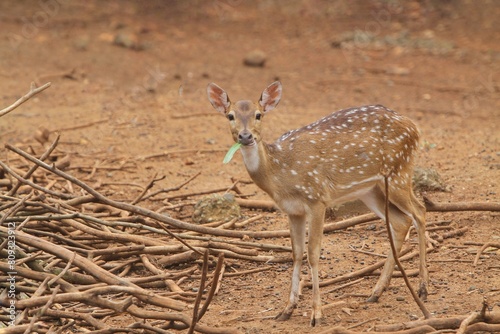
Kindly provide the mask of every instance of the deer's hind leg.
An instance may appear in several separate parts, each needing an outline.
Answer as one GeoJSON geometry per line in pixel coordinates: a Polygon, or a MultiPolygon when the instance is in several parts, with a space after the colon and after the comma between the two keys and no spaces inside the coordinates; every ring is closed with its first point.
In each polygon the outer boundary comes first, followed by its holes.
{"type": "Polygon", "coordinates": [[[427,265],[427,261],[426,238],[425,234],[426,228],[425,215],[426,211],[425,207],[416,197],[410,186],[408,190],[408,197],[398,196],[396,197],[390,196],[391,203],[397,206],[399,210],[408,216],[415,228],[417,233],[419,253],[419,270],[420,284],[418,292],[419,297],[423,300],[427,300],[428,291],[429,277],[427,265]]]}
{"type": "MultiPolygon", "coordinates": [[[[389,210],[390,232],[393,238],[397,255],[399,254],[410,226],[411,226],[412,220],[407,214],[400,210],[398,206],[390,202],[389,205],[389,210]]],[[[395,260],[390,248],[389,253],[381,274],[380,277],[367,301],[372,302],[377,302],[383,292],[389,285],[395,265],[395,260]]],[[[372,190],[360,198],[366,206],[374,212],[378,216],[385,221],[385,195],[379,187],[380,186],[375,186],[372,190]]]]}

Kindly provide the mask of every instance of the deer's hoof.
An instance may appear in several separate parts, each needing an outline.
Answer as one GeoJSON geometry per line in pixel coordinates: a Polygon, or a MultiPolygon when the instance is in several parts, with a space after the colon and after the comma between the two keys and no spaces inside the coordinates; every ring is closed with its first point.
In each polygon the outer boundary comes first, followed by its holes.
{"type": "Polygon", "coordinates": [[[275,320],[281,321],[285,321],[289,319],[291,316],[295,307],[294,305],[287,305],[282,312],[279,313],[275,318],[275,320]]]}
{"type": "Polygon", "coordinates": [[[321,320],[322,316],[321,315],[317,315],[313,314],[311,317],[311,319],[310,323],[311,327],[315,327],[320,325],[321,324],[321,320]]]}
{"type": "Polygon", "coordinates": [[[427,287],[425,283],[421,283],[419,289],[418,294],[419,298],[423,301],[426,301],[427,299],[428,294],[427,287]]]}

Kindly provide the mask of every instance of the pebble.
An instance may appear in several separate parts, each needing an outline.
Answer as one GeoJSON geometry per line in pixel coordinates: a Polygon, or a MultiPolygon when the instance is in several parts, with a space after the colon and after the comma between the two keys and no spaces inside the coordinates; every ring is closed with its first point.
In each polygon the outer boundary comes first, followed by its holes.
{"type": "Polygon", "coordinates": [[[390,66],[390,67],[386,69],[386,74],[396,75],[405,76],[410,74],[410,70],[408,68],[397,66],[390,66]]]}
{"type": "Polygon", "coordinates": [[[216,221],[227,222],[235,218],[240,218],[240,208],[233,197],[229,196],[211,195],[204,197],[198,201],[194,208],[194,212],[192,217],[194,222],[198,224],[202,224],[216,221]]]}
{"type": "Polygon", "coordinates": [[[243,61],[244,65],[254,67],[263,67],[266,61],[266,55],[263,51],[259,50],[254,50],[252,51],[248,52],[243,61]]]}
{"type": "Polygon", "coordinates": [[[89,36],[80,36],[74,40],[73,43],[74,47],[78,50],[81,51],[85,51],[89,48],[88,47],[90,40],[89,36]]]}
{"type": "Polygon", "coordinates": [[[43,127],[41,127],[35,131],[35,135],[34,136],[35,140],[36,140],[43,145],[45,143],[49,140],[50,132],[49,130],[43,127]]]}
{"type": "Polygon", "coordinates": [[[139,42],[138,36],[136,34],[129,32],[118,32],[115,36],[113,42],[113,44],[130,49],[134,49],[137,50],[141,49],[139,42]]]}

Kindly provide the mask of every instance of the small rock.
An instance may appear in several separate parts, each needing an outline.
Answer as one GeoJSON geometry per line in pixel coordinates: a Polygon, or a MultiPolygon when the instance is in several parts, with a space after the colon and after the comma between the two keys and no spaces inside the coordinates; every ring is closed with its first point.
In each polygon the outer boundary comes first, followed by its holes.
{"type": "Polygon", "coordinates": [[[89,36],[80,36],[74,40],[73,44],[76,49],[80,51],[85,51],[89,48],[88,47],[90,40],[89,36]]]}
{"type": "Polygon", "coordinates": [[[400,301],[399,302],[405,301],[405,298],[401,296],[397,296],[399,297],[396,297],[396,301],[400,301]]]}
{"type": "Polygon", "coordinates": [[[198,201],[194,208],[194,212],[192,218],[195,223],[201,224],[218,221],[227,222],[235,218],[240,218],[240,208],[231,194],[227,194],[223,196],[215,195],[205,197],[198,201]]]}
{"type": "Polygon", "coordinates": [[[371,231],[376,230],[376,226],[377,228],[376,224],[371,224],[367,226],[366,229],[366,230],[371,231]]]}
{"type": "Polygon", "coordinates": [[[410,74],[410,70],[408,68],[396,66],[391,66],[385,70],[387,74],[404,76],[410,74]]]}
{"type": "Polygon", "coordinates": [[[399,46],[399,45],[395,47],[394,47],[391,53],[395,56],[401,56],[404,52],[405,54],[405,48],[403,46],[399,46]]]}
{"type": "Polygon", "coordinates": [[[253,50],[246,55],[243,62],[245,66],[258,67],[263,67],[266,61],[266,55],[263,51],[259,50],[253,50]]]}
{"type": "Polygon", "coordinates": [[[435,32],[433,30],[427,29],[422,32],[423,37],[428,39],[432,39],[435,38],[435,32]]]}
{"type": "Polygon", "coordinates": [[[115,36],[114,41],[113,39],[113,44],[123,47],[131,49],[139,50],[140,49],[138,36],[136,34],[128,32],[118,32],[115,36]]]}
{"type": "Polygon", "coordinates": [[[35,133],[34,137],[39,143],[43,145],[44,144],[49,140],[50,132],[49,130],[43,127],[41,127],[35,131],[35,133]]]}
{"type": "Polygon", "coordinates": [[[414,171],[413,180],[414,188],[418,190],[440,191],[444,192],[448,192],[451,190],[449,186],[446,185],[437,171],[431,168],[425,169],[420,167],[416,167],[414,171]]]}

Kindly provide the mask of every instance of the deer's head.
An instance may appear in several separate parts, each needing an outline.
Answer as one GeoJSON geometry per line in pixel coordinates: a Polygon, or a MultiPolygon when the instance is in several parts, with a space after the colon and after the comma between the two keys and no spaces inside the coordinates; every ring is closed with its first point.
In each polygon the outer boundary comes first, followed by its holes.
{"type": "Polygon", "coordinates": [[[261,141],[261,122],[265,114],[275,108],[278,104],[281,98],[282,90],[281,82],[277,81],[267,87],[262,93],[261,97],[257,103],[247,100],[241,100],[233,104],[230,100],[228,94],[220,87],[214,83],[210,83],[207,88],[208,98],[214,108],[225,116],[229,121],[232,135],[235,142],[239,142],[243,145],[248,146],[254,145],[261,141]]]}

